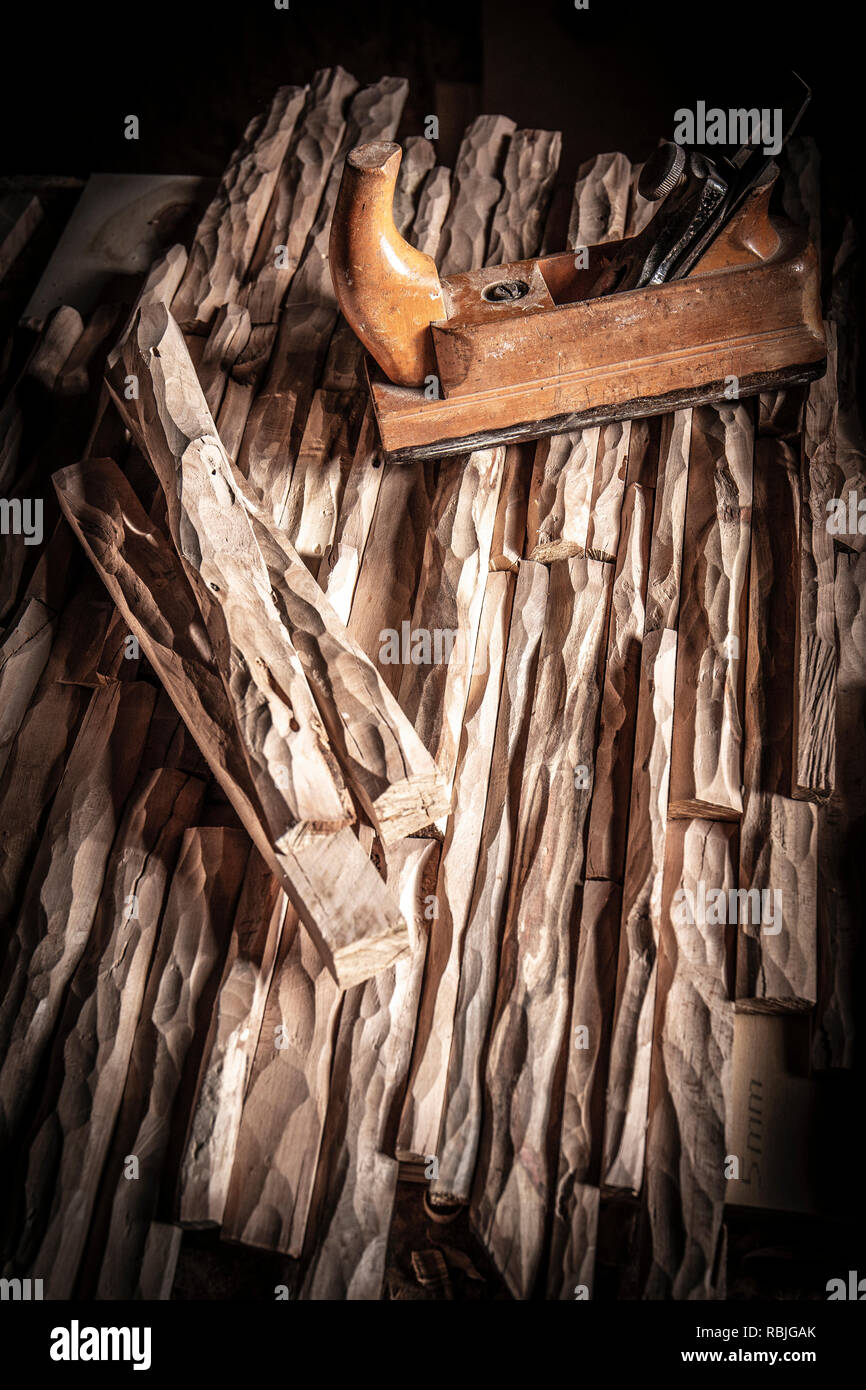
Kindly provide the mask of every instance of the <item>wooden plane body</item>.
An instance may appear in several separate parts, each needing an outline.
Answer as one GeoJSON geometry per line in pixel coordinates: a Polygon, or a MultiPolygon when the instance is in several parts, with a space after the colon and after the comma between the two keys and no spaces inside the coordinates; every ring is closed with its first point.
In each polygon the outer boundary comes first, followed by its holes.
{"type": "MultiPolygon", "coordinates": [[[[383,449],[392,462],[408,462],[726,399],[736,399],[821,376],[826,364],[817,254],[804,232],[768,214],[771,180],[754,190],[685,278],[622,292],[599,292],[609,269],[628,260],[629,242],[617,242],[442,278],[433,318],[411,324],[413,357],[404,357],[402,382],[377,364],[376,309],[393,335],[394,313],[388,317],[383,293],[361,312],[341,294],[338,273],[334,280],[343,311],[369,348],[368,378],[383,449]]],[[[420,295],[429,299],[430,261],[420,295]]]]}

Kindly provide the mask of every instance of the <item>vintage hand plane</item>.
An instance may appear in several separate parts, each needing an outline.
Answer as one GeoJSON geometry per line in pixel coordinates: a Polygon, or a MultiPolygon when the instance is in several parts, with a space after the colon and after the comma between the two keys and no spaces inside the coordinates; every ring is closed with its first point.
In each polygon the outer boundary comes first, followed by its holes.
{"type": "Polygon", "coordinates": [[[742,145],[731,158],[712,159],[671,142],[662,143],[641,171],[639,190],[646,199],[662,201],[643,231],[629,239],[441,278],[432,259],[407,243],[393,226],[392,201],[402,153],[398,144],[377,142],[356,147],[347,158],[331,228],[330,269],[340,309],[370,354],[368,378],[383,448],[391,461],[408,462],[728,398],[813,379],[826,369],[817,255],[804,232],[769,215],[768,202],[778,168],[757,146],[742,145]]]}

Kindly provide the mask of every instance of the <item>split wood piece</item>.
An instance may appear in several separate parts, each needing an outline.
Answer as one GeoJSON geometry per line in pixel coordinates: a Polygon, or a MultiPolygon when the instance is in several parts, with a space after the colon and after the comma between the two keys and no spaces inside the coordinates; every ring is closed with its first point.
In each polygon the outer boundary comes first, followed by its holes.
{"type": "Polygon", "coordinates": [[[506,449],[502,481],[492,537],[489,567],[492,571],[504,570],[516,573],[525,550],[528,494],[528,487],[533,468],[533,447],[526,445],[510,445],[506,449]]]}
{"type": "Polygon", "coordinates": [[[598,744],[596,748],[594,786],[586,849],[586,875],[622,884],[625,869],[629,798],[632,770],[638,687],[643,635],[653,501],[652,493],[635,483],[626,490],[618,555],[612,589],[611,612],[598,744]]]}
{"type": "Polygon", "coordinates": [[[146,309],[123,357],[140,376],[140,393],[129,423],[138,427],[166,497],[171,534],[201,608],[228,693],[258,796],[278,848],[283,848],[294,831],[306,825],[313,829],[335,830],[353,820],[351,800],[297,655],[278,613],[263,561],[257,551],[249,518],[228,480],[230,467],[199,386],[180,331],[163,305],[146,309]]]}
{"type": "Polygon", "coordinates": [[[64,513],[200,748],[208,764],[258,849],[282,884],[332,975],[345,987],[390,964],[407,946],[406,928],[380,877],[350,832],[299,835],[286,850],[274,849],[238,739],[225,688],[216,671],[209,639],[175,551],[147,517],[122,474],[108,461],[93,461],[57,475],[55,483],[64,513]]]}
{"type": "Polygon", "coordinates": [[[209,326],[216,312],[234,299],[243,282],[307,93],[305,88],[285,86],[278,89],[266,113],[258,115],[248,124],[239,147],[233,152],[217,190],[196,231],[185,275],[172,303],[172,313],[185,330],[201,331],[209,326]]]}
{"type": "Polygon", "coordinates": [[[411,242],[418,249],[437,261],[439,246],[443,236],[445,221],[451,201],[451,170],[442,166],[435,166],[425,181],[420,193],[417,210],[411,230],[411,242]]]}
{"type": "Polygon", "coordinates": [[[287,904],[286,899],[268,866],[253,848],[250,857],[203,1056],[180,1179],[179,1218],[186,1225],[222,1224],[246,1091],[259,1036],[287,904]]]}
{"type": "Polygon", "coordinates": [[[34,193],[23,192],[4,195],[0,201],[0,282],[4,278],[11,266],[24,249],[43,217],[42,203],[34,193]]]}
{"type": "MultiPolygon", "coordinates": [[[[248,272],[248,284],[243,300],[254,327],[275,325],[289,284],[300,262],[327,184],[332,164],[345,133],[347,104],[358,90],[357,80],[340,67],[318,71],[313,80],[294,140],[283,162],[248,272]]],[[[247,372],[252,369],[255,346],[252,341],[243,360],[247,372]]],[[[261,366],[267,365],[267,350],[261,361],[261,366]]]]}
{"type": "Polygon", "coordinates": [[[536,444],[528,500],[526,553],[530,559],[547,563],[585,553],[587,541],[593,481],[600,429],[596,427],[582,431],[574,431],[545,438],[536,444]]]}
{"type": "Polygon", "coordinates": [[[14,741],[50,654],[57,615],[39,599],[25,596],[19,610],[0,646],[0,778],[7,763],[14,741]]]}
{"type": "Polygon", "coordinates": [[[465,131],[457,157],[452,182],[452,199],[444,230],[440,240],[437,259],[440,275],[446,276],[467,271],[484,262],[488,248],[488,239],[492,216],[503,191],[500,176],[506,158],[509,141],[516,127],[509,118],[493,115],[477,117],[465,131]]]}
{"type": "Polygon", "coordinates": [[[480,1155],[469,1215],[474,1228],[515,1298],[529,1298],[539,1273],[549,1199],[556,1181],[553,1135],[558,1132],[580,888],[584,878],[583,835],[591,794],[592,768],[612,567],[594,560],[575,558],[552,565],[533,707],[527,745],[499,975],[499,985],[485,1071],[485,1110],[480,1155]]]}
{"type": "MultiPolygon", "coordinates": [[[[106,368],[109,372],[115,369],[122,356],[123,348],[131,333],[139,313],[143,308],[156,304],[162,304],[168,309],[183,277],[188,263],[187,252],[181,244],[175,244],[153,263],[145,279],[129,317],[116,343],[107,357],[106,368]]],[[[134,385],[128,381],[124,387],[124,393],[134,385]]]]}
{"type": "Polygon", "coordinates": [[[152,1015],[144,1006],[146,984],[171,871],[188,828],[201,809],[205,784],[173,769],[161,769],[149,774],[130,802],[113,851],[91,938],[70,983],[53,1052],[59,1083],[53,1112],[45,1119],[32,1145],[28,1190],[32,1194],[43,1170],[56,1174],[47,1222],[32,1266],[34,1275],[43,1278],[49,1297],[71,1299],[124,1090],[140,1015],[149,1022],[152,1015]]]}
{"type": "Polygon", "coordinates": [[[608,423],[600,429],[590,501],[585,552],[595,558],[613,561],[617,553],[622,503],[629,464],[632,430],[632,421],[608,423]]]}
{"type": "Polygon", "coordinates": [[[742,814],[742,662],[752,501],[753,427],[747,405],[700,407],[693,415],[678,641],[669,815],[685,817],[700,815],[735,820],[742,814]]]}
{"type": "Polygon", "coordinates": [[[799,593],[801,441],[797,435],[792,442],[779,437],[760,437],[756,443],[749,576],[748,639],[745,657],[744,746],[744,787],[747,800],[752,791],[790,796],[796,779],[794,765],[799,669],[796,637],[799,593]]]}
{"type": "Polygon", "coordinates": [[[409,1079],[397,1142],[397,1155],[400,1159],[436,1156],[445,1091],[448,1061],[469,915],[485,812],[514,584],[508,574],[487,575],[472,678],[462,722],[452,802],[435,891],[436,914],[433,922],[409,1079]]]}
{"type": "Polygon", "coordinates": [[[282,535],[250,517],[255,546],[263,559],[282,628],[294,645],[333,744],[355,792],[386,846],[428,825],[449,809],[448,783],[377,670],[331,608],[320,587],[282,535]]]}
{"type": "Polygon", "coordinates": [[[423,904],[425,867],[438,848],[432,840],[407,840],[392,850],[386,860],[387,879],[410,925],[411,950],[393,968],[345,994],[334,1049],[327,1118],[320,1153],[305,1258],[305,1276],[300,1295],[301,1299],[379,1300],[384,1282],[386,1249],[400,1167],[386,1147],[386,1137],[406,1079],[424,969],[428,927],[423,904]]]}
{"type": "MultiPolygon", "coordinates": [[[[251,325],[247,309],[234,303],[229,303],[218,310],[214,318],[212,328],[200,358],[196,363],[197,375],[209,409],[214,419],[218,418],[223,404],[227,375],[249,340],[251,325]]],[[[188,348],[191,341],[186,337],[188,348]]]]}
{"type": "Polygon", "coordinates": [[[854,306],[859,303],[859,291],[862,284],[862,255],[853,221],[849,219],[845,225],[841,244],[833,265],[833,277],[829,317],[836,325],[837,355],[837,407],[835,438],[835,463],[842,480],[838,495],[841,505],[839,542],[858,553],[866,550],[866,441],[859,397],[860,359],[860,325],[854,306]]]}
{"type": "Polygon", "coordinates": [[[372,522],[358,573],[348,626],[349,632],[376,665],[385,684],[394,695],[398,693],[404,672],[404,662],[411,654],[412,628],[405,615],[412,612],[427,541],[430,512],[439,469],[435,463],[427,462],[403,466],[385,465],[372,522]],[[399,634],[400,651],[396,660],[388,644],[391,634],[399,634]],[[387,574],[389,583],[383,584],[382,575],[387,574]]]}
{"type": "Polygon", "coordinates": [[[384,474],[383,459],[371,403],[367,404],[352,465],[348,475],[336,523],[333,545],[323,558],[318,571],[318,582],[341,622],[348,625],[356,586],[384,474]]]}
{"type": "Polygon", "coordinates": [[[730,893],[736,884],[734,861],[737,829],[734,825],[703,820],[670,823],[666,843],[645,1180],[649,1233],[649,1267],[643,1295],[651,1299],[707,1299],[724,1296],[723,1227],[726,1152],[725,1133],[729,1111],[733,1041],[733,1006],[727,994],[729,930],[724,925],[730,893]],[[716,923],[711,903],[703,913],[700,906],[713,892],[725,894],[721,921],[716,923]]]}
{"type": "Polygon", "coordinates": [[[827,527],[831,509],[828,504],[839,492],[835,459],[837,352],[835,324],[826,322],[828,373],[810,387],[806,405],[804,450],[801,459],[801,507],[797,628],[798,660],[795,735],[795,796],[822,800],[832,793],[835,781],[836,745],[836,621],[834,608],[835,542],[827,527]]]}
{"type": "Polygon", "coordinates": [[[643,1176],[658,941],[660,926],[662,874],[667,819],[682,558],[692,421],[691,410],[664,417],[654,502],[645,623],[641,655],[629,813],[630,833],[627,841],[617,983],[605,1119],[603,1178],[605,1185],[639,1191],[643,1176]]]}
{"type": "Polygon", "coordinates": [[[523,560],[518,572],[511,615],[480,846],[464,936],[440,1133],[435,1150],[439,1162],[438,1175],[429,1188],[432,1202],[446,1204],[469,1201],[482,1124],[483,1086],[487,1038],[495,1001],[501,936],[520,796],[523,762],[536,679],[536,667],[546,608],[549,572],[546,566],[523,560]]]}
{"type": "Polygon", "coordinates": [[[297,1257],[301,1255],[328,1097],[334,1031],[342,995],[306,933],[301,930],[296,915],[290,909],[285,922],[243,1102],[222,1223],[223,1237],[297,1257]]]}
{"type": "Polygon", "coordinates": [[[622,153],[601,154],[581,165],[574,192],[567,244],[574,249],[622,239],[625,235],[632,171],[631,163],[622,153]]]}
{"type": "Polygon", "coordinates": [[[569,1040],[547,1286],[548,1298],[574,1300],[576,1286],[584,1283],[590,1296],[593,1282],[606,1081],[617,967],[622,890],[616,883],[588,879],[583,887],[569,1040]]]}
{"type": "Polygon", "coordinates": [[[435,166],[435,152],[433,142],[422,136],[410,136],[403,143],[403,155],[394,196],[393,209],[394,225],[401,236],[407,236],[413,222],[422,186],[435,166]]]}
{"type": "Polygon", "coordinates": [[[854,1067],[856,1052],[856,965],[862,928],[862,827],[866,821],[866,607],[866,555],[839,549],[836,565],[835,608],[839,639],[839,662],[836,687],[836,741],[841,754],[837,760],[835,789],[826,805],[819,808],[819,925],[822,941],[822,983],[813,1042],[813,1064],[817,1069],[854,1067]]]}
{"type": "Polygon", "coordinates": [[[817,998],[817,945],[816,904],[818,888],[818,815],[816,806],[769,792],[749,789],[740,838],[739,899],[739,928],[737,938],[736,1004],[739,1010],[759,1012],[804,1011],[811,1009],[817,998]]]}
{"type": "Polygon", "coordinates": [[[97,1299],[131,1298],[150,1223],[155,1215],[165,1160],[172,1131],[175,1102],[181,1088],[187,1056],[206,1025],[215,986],[214,976],[226,951],[234,908],[239,894],[249,851],[249,839],[243,831],[210,826],[186,831],[174,871],[135,1037],[112,1149],[104,1169],[108,1193],[113,1195],[108,1233],[97,1289],[97,1299]],[[128,1182],[123,1173],[126,1154],[138,1158],[138,1180],[128,1182]]]}
{"type": "Polygon", "coordinates": [[[657,210],[658,200],[650,200],[644,197],[639,190],[640,177],[644,166],[643,163],[633,163],[626,226],[624,237],[631,238],[638,235],[646,226],[657,210]]]}
{"type": "Polygon", "coordinates": [[[450,786],[453,781],[461,728],[471,677],[506,449],[500,448],[475,452],[462,464],[449,460],[442,464],[431,508],[420,578],[412,612],[412,627],[415,634],[409,664],[404,666],[398,700],[450,786]],[[436,640],[441,648],[446,638],[454,643],[449,655],[440,660],[436,640]]]}
{"type": "Polygon", "coordinates": [[[561,133],[534,129],[519,129],[513,135],[509,145],[502,176],[503,193],[494,213],[488,246],[486,264],[491,265],[505,264],[526,259],[538,254],[547,211],[559,163],[562,143],[561,133]]]}
{"type": "Polygon", "coordinates": [[[628,842],[622,900],[622,916],[605,1119],[603,1177],[605,1185],[639,1191],[643,1176],[658,942],[661,925],[662,868],[665,850],[677,645],[677,632],[666,629],[645,633],[642,650],[629,821],[633,829],[628,842]]]}
{"type": "Polygon", "coordinates": [[[123,807],[135,779],[156,697],[154,688],[139,682],[109,686],[94,693],[52,805],[0,975],[0,1049],[5,1054],[0,1073],[0,1142],[5,1148],[15,1134],[34,1088],[45,1049],[51,1038],[69,982],[86,948],[97,908],[110,849],[123,807]]]}
{"type": "Polygon", "coordinates": [[[181,1227],[162,1222],[152,1222],[148,1230],[135,1289],[132,1296],[135,1301],[170,1301],[183,1235],[181,1227]]]}
{"type": "Polygon", "coordinates": [[[345,391],[317,390],[313,396],[303,436],[291,474],[291,481],[275,514],[276,524],[300,555],[316,565],[329,551],[333,543],[341,499],[356,447],[365,405],[364,397],[357,390],[345,391]]]}

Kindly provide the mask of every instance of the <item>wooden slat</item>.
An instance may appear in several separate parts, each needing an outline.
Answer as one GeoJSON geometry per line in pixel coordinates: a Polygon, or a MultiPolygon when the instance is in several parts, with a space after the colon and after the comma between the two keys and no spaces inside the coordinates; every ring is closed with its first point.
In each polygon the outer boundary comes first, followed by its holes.
{"type": "Polygon", "coordinates": [[[701,820],[671,823],[666,841],[645,1186],[648,1221],[649,1266],[644,1288],[644,1297],[698,1300],[724,1296],[723,1232],[722,1223],[725,1189],[725,1132],[729,1106],[733,1041],[733,1006],[727,995],[728,954],[725,923],[703,922],[697,905],[701,890],[728,893],[735,885],[735,825],[701,820]],[[682,894],[691,894],[696,906],[694,923],[687,921],[682,894]]]}
{"type": "Polygon", "coordinates": [[[518,810],[524,753],[535,685],[537,659],[547,601],[548,569],[526,560],[519,568],[512,609],[482,832],[463,945],[440,1132],[436,1148],[440,1175],[431,1184],[431,1198],[438,1202],[469,1201],[482,1124],[483,1057],[495,999],[501,935],[518,810]]]}
{"type": "Polygon", "coordinates": [[[106,1164],[104,1190],[112,1211],[97,1289],[97,1298],[129,1298],[134,1289],[150,1225],[156,1212],[164,1162],[172,1130],[172,1117],[188,1054],[196,1035],[202,1032],[216,981],[212,979],[226,950],[234,907],[239,893],[249,852],[249,839],[243,831],[210,826],[185,832],[162,920],[132,1052],[112,1149],[106,1164]],[[122,1174],[126,1154],[138,1157],[138,1179],[130,1182],[122,1174]]]}
{"type": "Polygon", "coordinates": [[[612,568],[597,561],[575,558],[553,564],[523,778],[495,1011],[485,1072],[485,1117],[478,1171],[470,1211],[472,1223],[515,1297],[529,1297],[539,1272],[548,1200],[555,1180],[551,1150],[551,1127],[556,1127],[559,1112],[574,955],[579,883],[583,881],[583,830],[589,806],[602,655],[612,568]],[[589,778],[576,774],[581,767],[589,770],[589,778]]]}
{"type": "Polygon", "coordinates": [[[440,274],[446,276],[469,270],[480,264],[487,250],[493,214],[503,190],[500,179],[515,123],[504,116],[478,116],[465,131],[458,154],[453,176],[452,199],[445,227],[438,248],[437,263],[440,274]]]}
{"type": "Polygon", "coordinates": [[[502,176],[503,192],[494,213],[487,252],[487,264],[492,265],[516,262],[537,254],[561,151],[562,138],[560,132],[521,129],[515,132],[509,145],[502,176]]]}
{"type": "Polygon", "coordinates": [[[245,1096],[258,1039],[287,904],[274,875],[254,849],[249,859],[200,1070],[180,1179],[179,1218],[184,1224],[197,1225],[222,1223],[245,1096]]]}
{"type": "Polygon", "coordinates": [[[568,240],[569,247],[586,247],[608,241],[620,240],[625,234],[632,169],[627,157],[618,153],[599,154],[581,166],[573,198],[568,240]]]}
{"type": "Polygon", "coordinates": [[[742,699],[744,627],[752,498],[753,428],[747,405],[703,407],[694,411],[684,547],[670,787],[670,815],[686,817],[696,815],[735,819],[742,813],[742,699]]]}

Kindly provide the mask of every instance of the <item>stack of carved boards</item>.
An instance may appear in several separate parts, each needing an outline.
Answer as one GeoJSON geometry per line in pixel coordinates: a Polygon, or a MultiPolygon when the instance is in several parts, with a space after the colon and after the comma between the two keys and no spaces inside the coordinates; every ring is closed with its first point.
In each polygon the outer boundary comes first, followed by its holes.
{"type": "MultiPolygon", "coordinates": [[[[189,247],[174,246],[150,268],[131,311],[58,309],[0,408],[3,496],[42,499],[51,527],[41,548],[4,533],[0,582],[0,1158],[4,1178],[3,1273],[43,1279],[46,1297],[169,1297],[183,1227],[217,1226],[225,1239],[286,1255],[284,1293],[303,1298],[382,1298],[398,1179],[413,1178],[435,1216],[466,1208],[480,1246],[514,1298],[593,1297],[596,1265],[611,1265],[605,1213],[623,1201],[631,1212],[617,1293],[672,1299],[725,1296],[725,1203],[779,1205],[769,1158],[793,1109],[766,1099],[852,1064],[853,835],[866,810],[864,535],[827,530],[828,501],[856,519],[864,450],[852,387],[857,348],[849,301],[857,248],[845,234],[829,304],[830,371],[811,388],[404,467],[383,465],[364,388],[361,347],[338,316],[327,265],[328,227],[346,153],[364,140],[403,140],[395,222],[446,274],[629,235],[648,217],[632,164],[620,153],[589,162],[572,191],[555,188],[561,138],[486,115],[468,127],[453,171],[436,164],[434,144],[400,125],[407,84],[389,77],[365,89],[340,68],[280,92],[247,129],[189,247]],[[803,1074],[785,1075],[789,1029],[807,1032],[803,1074]],[[33,430],[49,398],[57,425],[33,430]]],[[[790,149],[780,185],[786,212],[819,233],[816,153],[805,142],[790,149]]],[[[270,1266],[263,1265],[261,1298],[275,1297],[270,1266]]],[[[411,1262],[428,1289],[430,1259],[411,1262]]]]}

